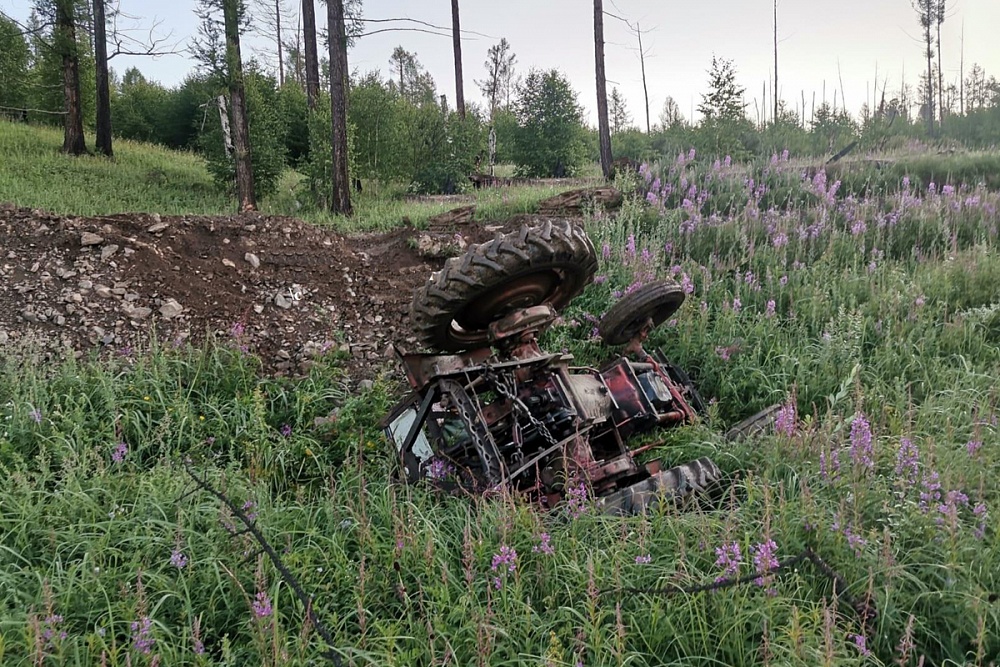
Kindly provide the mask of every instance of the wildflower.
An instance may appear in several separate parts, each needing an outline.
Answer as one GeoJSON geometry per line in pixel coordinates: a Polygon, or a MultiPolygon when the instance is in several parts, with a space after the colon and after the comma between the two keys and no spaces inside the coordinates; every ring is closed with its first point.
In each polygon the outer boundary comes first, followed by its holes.
{"type": "Polygon", "coordinates": [[[111,455],[112,459],[115,463],[121,463],[124,459],[128,453],[128,445],[123,441],[117,444],[111,455]]]}
{"type": "Polygon", "coordinates": [[[775,248],[780,248],[786,246],[788,242],[788,237],[786,233],[782,232],[777,232],[772,238],[772,246],[775,248]]]}
{"type": "Polygon", "coordinates": [[[567,490],[568,499],[567,504],[569,512],[573,518],[577,518],[586,512],[587,489],[585,484],[581,481],[577,485],[569,487],[567,490]]]}
{"type": "Polygon", "coordinates": [[[454,467],[446,461],[440,458],[435,457],[429,464],[427,468],[427,476],[432,479],[437,480],[442,480],[446,478],[454,472],[454,467]]]}
{"type": "Polygon", "coordinates": [[[981,440],[971,440],[966,444],[966,448],[969,456],[971,457],[975,456],[983,444],[981,440]]]}
{"type": "Polygon", "coordinates": [[[255,502],[251,500],[248,500],[243,504],[242,509],[245,514],[248,521],[253,522],[257,518],[257,514],[253,511],[256,506],[255,502]]]}
{"type": "Polygon", "coordinates": [[[36,408],[32,408],[29,414],[30,418],[37,424],[40,424],[42,421],[42,414],[40,410],[36,408]]]}
{"type": "Polygon", "coordinates": [[[853,223],[851,230],[851,234],[854,236],[859,236],[867,231],[867,227],[864,220],[858,220],[853,223]]]}
{"type": "Polygon", "coordinates": [[[922,294],[915,299],[914,304],[917,308],[922,308],[925,304],[925,298],[922,294]]]}
{"type": "Polygon", "coordinates": [[[546,531],[538,535],[539,543],[533,547],[532,551],[536,553],[542,553],[548,555],[554,554],[554,548],[551,546],[550,541],[551,537],[546,531]]]}
{"type": "Polygon", "coordinates": [[[919,453],[917,448],[909,438],[901,438],[899,448],[897,452],[897,460],[894,474],[903,480],[906,486],[911,486],[916,483],[918,474],[918,467],[919,453]]]}
{"type": "Polygon", "coordinates": [[[868,273],[873,273],[877,270],[877,265],[875,261],[871,261],[868,266],[868,273]]]}
{"type": "Polygon", "coordinates": [[[183,569],[187,566],[188,561],[187,557],[179,550],[175,549],[171,554],[169,562],[173,566],[179,569],[183,569]]]}
{"type": "Polygon", "coordinates": [[[742,309],[742,305],[741,301],[738,297],[734,297],[732,304],[732,308],[735,313],[740,313],[742,309]]]}
{"type": "Polygon", "coordinates": [[[861,548],[867,544],[866,540],[858,534],[853,533],[849,526],[843,529],[843,535],[847,538],[849,547],[855,551],[856,556],[861,557],[861,548]]]}
{"type": "Polygon", "coordinates": [[[611,248],[609,243],[605,242],[602,247],[602,258],[607,261],[611,255],[611,248]]]}
{"type": "Polygon", "coordinates": [[[715,349],[716,354],[724,361],[728,362],[731,357],[731,349],[728,347],[717,346],[715,349]]]}
{"type": "Polygon", "coordinates": [[[283,424],[280,429],[280,432],[283,437],[287,437],[291,436],[292,432],[292,427],[288,424],[283,424]]]}
{"type": "Polygon", "coordinates": [[[694,291],[694,285],[692,280],[690,276],[685,272],[681,277],[680,285],[682,289],[685,294],[692,294],[694,291]]]}
{"type": "Polygon", "coordinates": [[[131,636],[133,648],[143,654],[147,655],[151,653],[155,640],[151,633],[152,629],[152,623],[150,617],[143,615],[139,620],[131,622],[131,636]]]}
{"type": "Polygon", "coordinates": [[[67,632],[59,630],[59,626],[64,620],[63,615],[51,613],[44,620],[44,629],[41,636],[44,640],[47,647],[53,647],[55,640],[64,640],[67,636],[67,632]]]}
{"type": "Polygon", "coordinates": [[[736,577],[739,573],[739,569],[742,563],[742,555],[738,542],[731,542],[725,543],[715,549],[717,557],[714,565],[724,568],[723,573],[716,580],[717,583],[727,578],[736,577]]]}
{"type": "Polygon", "coordinates": [[[870,425],[866,417],[862,412],[858,412],[852,422],[850,438],[851,442],[851,457],[854,464],[870,469],[874,467],[874,462],[872,458],[872,433],[870,425]]]}
{"type": "Polygon", "coordinates": [[[939,474],[934,470],[929,473],[925,473],[922,482],[923,489],[920,495],[919,507],[925,513],[928,511],[930,503],[940,501],[941,497],[941,485],[939,481],[939,474]]]}
{"type": "Polygon", "coordinates": [[[767,301],[765,313],[766,317],[770,318],[776,315],[776,303],[774,299],[771,299],[767,301]]]}
{"type": "Polygon", "coordinates": [[[696,150],[692,147],[689,152],[687,159],[690,161],[695,159],[696,154],[696,150]]]}
{"type": "Polygon", "coordinates": [[[866,643],[866,636],[859,634],[855,634],[851,636],[851,637],[859,651],[862,656],[867,657],[871,655],[871,651],[867,648],[866,643]]]}
{"type": "Polygon", "coordinates": [[[820,475],[824,480],[836,477],[840,469],[839,450],[834,449],[828,455],[825,450],[820,452],[820,475]]]}
{"type": "Polygon", "coordinates": [[[265,591],[258,591],[252,605],[253,613],[256,618],[265,618],[271,616],[273,609],[269,597],[265,591]]]}
{"type": "Polygon", "coordinates": [[[783,286],[787,285],[788,281],[788,277],[787,275],[783,275],[779,280],[779,285],[783,287],[783,286]]]}
{"type": "Polygon", "coordinates": [[[942,188],[942,193],[945,197],[949,197],[955,194],[955,190],[954,186],[946,184],[942,188]]]}
{"type": "Polygon", "coordinates": [[[757,573],[761,575],[753,582],[759,586],[763,586],[767,585],[772,581],[771,577],[765,575],[769,572],[779,567],[779,562],[775,554],[778,548],[776,544],[771,538],[766,541],[755,545],[750,548],[753,555],[753,562],[757,573]]]}
{"type": "Polygon", "coordinates": [[[789,160],[790,154],[789,150],[785,148],[782,152],[781,157],[781,161],[786,162],[789,160]]]}
{"type": "Polygon", "coordinates": [[[196,655],[204,655],[205,651],[204,645],[201,639],[200,632],[200,617],[196,617],[193,622],[192,628],[193,646],[193,650],[196,655]]]}
{"type": "Polygon", "coordinates": [[[644,555],[639,555],[635,557],[635,564],[647,564],[651,563],[651,555],[648,554],[644,555]]]}
{"type": "Polygon", "coordinates": [[[646,194],[646,201],[651,204],[655,205],[658,201],[656,193],[651,191],[646,194]]]}
{"type": "Polygon", "coordinates": [[[593,280],[594,284],[603,284],[607,281],[608,277],[605,275],[596,275],[593,280]]]}
{"type": "MultiPolygon", "coordinates": [[[[795,402],[790,398],[778,411],[775,417],[775,430],[779,433],[790,437],[795,433],[797,418],[797,407],[795,402]]],[[[768,303],[773,304],[773,301],[768,303]]]]}
{"type": "Polygon", "coordinates": [[[973,509],[973,515],[979,520],[977,526],[974,531],[974,535],[976,539],[981,540],[985,537],[987,506],[982,502],[978,502],[973,509]]]}

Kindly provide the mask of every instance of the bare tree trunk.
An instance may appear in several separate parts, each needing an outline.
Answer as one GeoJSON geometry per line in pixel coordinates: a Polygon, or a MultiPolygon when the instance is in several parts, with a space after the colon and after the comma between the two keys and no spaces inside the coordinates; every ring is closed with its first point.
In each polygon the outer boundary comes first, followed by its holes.
{"type": "Polygon", "coordinates": [[[944,103],[944,93],[941,54],[941,20],[937,21],[937,38],[936,42],[937,52],[937,66],[938,88],[938,98],[939,114],[938,118],[939,126],[939,130],[943,129],[945,112],[944,103]]]}
{"type": "Polygon", "coordinates": [[[604,51],[603,16],[603,5],[602,0],[594,0],[594,31],[595,53],[595,66],[600,149],[602,171],[605,178],[609,180],[613,177],[613,162],[608,114],[604,51]]]}
{"type": "Polygon", "coordinates": [[[927,100],[926,98],[928,131],[929,136],[934,136],[934,87],[933,64],[933,46],[930,28],[930,23],[928,19],[925,29],[925,38],[927,62],[927,100]]]}
{"type": "Polygon", "coordinates": [[[113,157],[112,132],[107,47],[106,35],[105,0],[94,0],[93,4],[94,22],[94,33],[96,69],[96,150],[108,157],[113,157]]]}
{"type": "Polygon", "coordinates": [[[256,210],[249,129],[240,46],[240,40],[238,22],[238,0],[224,0],[223,6],[226,47],[227,75],[230,99],[238,201],[240,212],[256,210]]]}
{"type": "Polygon", "coordinates": [[[314,0],[302,0],[302,10],[304,47],[305,53],[305,83],[309,110],[315,110],[319,97],[319,71],[314,0]]]}
{"type": "Polygon", "coordinates": [[[74,8],[72,0],[56,0],[56,22],[57,40],[61,41],[64,100],[64,142],[62,151],[74,155],[80,155],[86,153],[82,114],[78,48],[74,16],[74,8]]]}
{"type": "Polygon", "coordinates": [[[279,76],[279,86],[284,86],[284,73],[283,48],[281,32],[281,11],[280,0],[275,0],[276,35],[279,76]]]}
{"type": "Polygon", "coordinates": [[[460,28],[459,5],[458,0],[451,0],[452,14],[453,45],[455,66],[456,88],[456,106],[459,116],[464,119],[466,115],[462,66],[461,41],[460,28]]]}
{"type": "Polygon", "coordinates": [[[651,133],[650,116],[647,83],[644,62],[644,55],[641,38],[641,31],[638,22],[636,26],[636,31],[638,38],[639,52],[642,78],[644,93],[647,134],[651,133]]]}
{"type": "Polygon", "coordinates": [[[778,79],[778,40],[777,17],[777,0],[774,0],[773,9],[774,7],[774,75],[773,104],[774,108],[772,121],[776,123],[778,118],[779,108],[778,79]]]}
{"type": "Polygon", "coordinates": [[[347,94],[346,85],[348,73],[346,31],[343,0],[328,0],[328,16],[332,133],[332,169],[333,191],[331,206],[333,212],[344,215],[351,215],[350,186],[348,170],[347,103],[347,94]]]}
{"type": "Polygon", "coordinates": [[[961,39],[960,73],[959,80],[960,109],[960,113],[963,117],[965,114],[965,99],[964,90],[965,86],[964,77],[964,20],[962,24],[961,39]]]}

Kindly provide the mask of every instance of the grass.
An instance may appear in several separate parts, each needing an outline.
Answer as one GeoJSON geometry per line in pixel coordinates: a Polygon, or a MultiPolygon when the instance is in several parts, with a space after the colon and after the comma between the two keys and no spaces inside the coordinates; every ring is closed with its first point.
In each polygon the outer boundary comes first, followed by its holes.
{"type": "Polygon", "coordinates": [[[798,189],[771,211],[735,177],[699,163],[652,166],[660,188],[696,185],[715,194],[742,192],[743,202],[726,213],[630,200],[618,217],[586,220],[601,258],[601,276],[565,313],[565,322],[546,333],[543,348],[572,352],[581,363],[596,363],[612,353],[590,337],[594,322],[629,285],[670,275],[691,291],[686,304],[650,341],[691,372],[711,405],[711,423],[670,431],[654,453],[670,464],[709,454],[728,476],[727,494],[713,503],[666,504],[648,516],[623,518],[538,510],[511,498],[457,498],[392,482],[392,454],[376,424],[398,393],[398,376],[385,375],[369,391],[351,391],[332,356],[297,383],[260,377],[257,364],[224,339],[201,349],[152,348],[112,361],[41,364],[28,348],[0,353],[0,665],[82,665],[301,665],[321,663],[322,643],[270,563],[256,557],[245,536],[229,536],[230,516],[206,493],[187,494],[184,460],[248,509],[314,600],[346,663],[358,665],[919,665],[989,665],[1000,652],[1000,543],[997,536],[1000,454],[1000,321],[997,193],[982,187],[930,192],[922,185],[867,197],[828,197],[832,183],[766,181],[766,187],[798,189]],[[627,592],[710,583],[726,571],[716,549],[740,545],[739,575],[755,573],[754,555],[771,539],[781,559],[810,546],[841,576],[853,598],[871,597],[878,616],[865,624],[815,569],[803,566],[771,581],[689,596],[627,592]],[[750,443],[726,444],[718,431],[764,406],[782,400],[796,407],[794,429],[750,443]],[[514,568],[492,565],[512,548],[514,568]]]}
{"type": "MultiPolygon", "coordinates": [[[[222,215],[235,213],[236,202],[219,191],[198,155],[124,140],[116,141],[113,161],[95,155],[72,157],[61,154],[62,135],[59,129],[0,122],[0,201],[13,201],[16,205],[75,215],[100,215],[127,212],[156,212],[166,215],[222,215]]],[[[503,190],[485,190],[454,197],[407,197],[403,187],[384,187],[378,194],[369,190],[354,196],[355,215],[348,219],[311,207],[301,191],[302,176],[289,170],[281,180],[278,193],[259,204],[263,213],[293,216],[348,232],[383,231],[401,226],[406,218],[420,228],[430,217],[459,206],[477,205],[476,217],[485,221],[533,211],[540,200],[570,188],[564,185],[546,184],[522,186],[503,190]]]]}

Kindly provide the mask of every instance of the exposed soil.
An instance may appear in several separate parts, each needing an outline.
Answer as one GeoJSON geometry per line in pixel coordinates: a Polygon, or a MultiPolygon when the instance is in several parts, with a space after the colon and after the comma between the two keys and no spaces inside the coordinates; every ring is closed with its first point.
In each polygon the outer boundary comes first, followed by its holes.
{"type": "Polygon", "coordinates": [[[233,342],[258,355],[269,373],[295,374],[306,370],[314,357],[335,348],[350,354],[348,364],[355,379],[371,377],[383,361],[392,357],[391,344],[407,347],[416,341],[408,328],[408,310],[413,291],[441,266],[445,255],[522,223],[522,218],[491,225],[469,224],[429,239],[421,232],[405,228],[385,234],[345,236],[290,218],[249,215],[214,217],[131,214],[75,218],[0,203],[0,347],[30,343],[41,347],[48,356],[84,355],[95,349],[102,354],[128,353],[147,344],[152,334],[165,344],[198,343],[211,334],[233,342]]]}

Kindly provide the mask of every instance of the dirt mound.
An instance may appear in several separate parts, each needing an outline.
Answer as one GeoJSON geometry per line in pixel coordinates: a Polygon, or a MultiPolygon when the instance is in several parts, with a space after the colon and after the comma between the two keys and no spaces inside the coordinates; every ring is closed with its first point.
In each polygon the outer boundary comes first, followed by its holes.
{"type": "MultiPolygon", "coordinates": [[[[417,250],[420,232],[405,228],[389,233],[346,237],[294,219],[249,214],[225,217],[173,217],[145,214],[128,214],[86,218],[65,216],[0,204],[0,347],[31,340],[52,356],[62,356],[69,347],[78,357],[96,348],[103,353],[129,354],[154,334],[165,343],[199,342],[213,333],[259,355],[268,371],[293,374],[305,370],[313,357],[335,347],[350,354],[352,372],[359,377],[370,376],[393,342],[404,345],[416,341],[408,329],[407,315],[412,292],[444,261],[417,250]]],[[[465,225],[459,233],[466,243],[478,243],[523,219],[496,225],[465,225]]]]}

